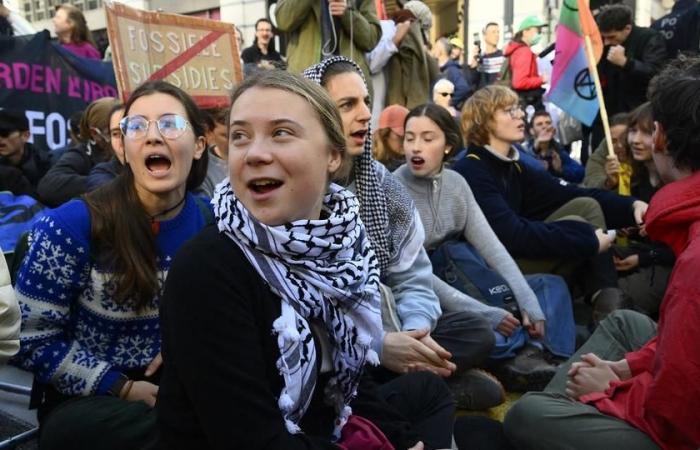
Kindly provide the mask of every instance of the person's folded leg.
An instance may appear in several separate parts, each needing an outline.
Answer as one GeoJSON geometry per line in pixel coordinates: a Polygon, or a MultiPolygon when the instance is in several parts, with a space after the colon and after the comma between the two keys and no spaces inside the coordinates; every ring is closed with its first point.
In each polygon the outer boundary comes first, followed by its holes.
{"type": "Polygon", "coordinates": [[[613,448],[643,450],[658,450],[659,448],[649,436],[622,420],[603,414],[594,407],[571,399],[564,395],[552,393],[528,393],[515,403],[506,416],[504,426],[506,436],[515,447],[522,450],[596,450],[613,448]]]}

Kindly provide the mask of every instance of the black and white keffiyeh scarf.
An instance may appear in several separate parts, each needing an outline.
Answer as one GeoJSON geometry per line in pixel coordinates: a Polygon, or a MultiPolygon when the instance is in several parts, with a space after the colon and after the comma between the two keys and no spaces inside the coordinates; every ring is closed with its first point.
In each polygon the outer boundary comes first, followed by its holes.
{"type": "MultiPolygon", "coordinates": [[[[402,184],[372,157],[372,130],[369,129],[363,152],[354,159],[354,179],[360,203],[360,215],[378,258],[382,281],[391,272],[399,272],[411,266],[423,244],[424,232],[412,199],[402,184]]],[[[360,67],[353,61],[343,56],[334,56],[308,68],[303,73],[304,77],[320,84],[327,69],[335,63],[344,62],[352,64],[365,83],[364,75],[360,67]]]]}
{"type": "Polygon", "coordinates": [[[359,205],[356,197],[349,191],[335,184],[330,184],[329,193],[324,197],[322,218],[318,220],[301,220],[278,226],[268,226],[255,219],[235,195],[227,179],[218,186],[212,202],[219,230],[231,238],[242,250],[248,260],[282,302],[282,315],[272,323],[281,355],[276,364],[286,383],[277,401],[289,432],[295,434],[301,431],[298,424],[309,405],[315,387],[317,366],[320,362],[308,320],[314,320],[323,323],[331,344],[334,373],[325,390],[326,399],[335,407],[338,416],[334,433],[337,438],[351,411],[348,404],[354,396],[365,363],[379,364],[378,354],[369,347],[373,339],[381,339],[382,332],[377,261],[359,217],[359,205]]]}

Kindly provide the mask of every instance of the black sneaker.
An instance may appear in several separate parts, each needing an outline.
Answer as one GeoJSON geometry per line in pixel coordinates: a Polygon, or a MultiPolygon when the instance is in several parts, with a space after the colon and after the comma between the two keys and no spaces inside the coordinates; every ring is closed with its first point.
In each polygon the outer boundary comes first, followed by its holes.
{"type": "Polygon", "coordinates": [[[496,362],[492,369],[494,373],[502,383],[506,390],[513,392],[542,391],[556,373],[557,366],[547,361],[542,350],[532,345],[525,345],[518,353],[515,357],[501,361],[496,362]]]}
{"type": "Polygon", "coordinates": [[[457,408],[460,409],[474,411],[483,410],[500,405],[505,401],[505,391],[503,386],[496,377],[486,371],[479,369],[469,369],[469,370],[451,377],[446,380],[449,387],[455,399],[457,408]]]}

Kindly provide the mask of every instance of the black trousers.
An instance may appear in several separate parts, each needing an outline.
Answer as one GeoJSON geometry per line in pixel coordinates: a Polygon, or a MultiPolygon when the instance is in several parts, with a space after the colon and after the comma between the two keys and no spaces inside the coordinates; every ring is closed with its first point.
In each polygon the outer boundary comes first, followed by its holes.
{"type": "Polygon", "coordinates": [[[421,438],[428,448],[438,449],[451,448],[455,405],[453,398],[445,382],[438,376],[428,372],[416,372],[397,377],[390,381],[378,387],[378,392],[381,397],[411,423],[413,429],[421,438]]]}
{"type": "Polygon", "coordinates": [[[457,366],[456,375],[474,367],[481,367],[488,357],[493,348],[495,340],[493,330],[487,320],[475,314],[467,312],[444,312],[438,321],[436,326],[431,335],[436,342],[452,354],[452,360],[457,366]]]}

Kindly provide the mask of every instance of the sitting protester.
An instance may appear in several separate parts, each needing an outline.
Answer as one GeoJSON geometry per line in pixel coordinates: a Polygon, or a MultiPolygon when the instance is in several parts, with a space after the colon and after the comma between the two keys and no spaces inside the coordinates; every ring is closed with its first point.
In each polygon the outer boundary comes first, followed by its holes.
{"type": "Polygon", "coordinates": [[[348,155],[352,156],[352,166],[348,176],[336,175],[336,179],[357,195],[360,205],[360,214],[379,261],[383,311],[382,317],[386,333],[381,357],[383,367],[394,373],[404,373],[409,370],[429,370],[450,378],[455,389],[459,386],[470,394],[459,398],[473,399],[473,403],[459,405],[468,408],[492,406],[491,398],[500,402],[501,387],[481,372],[469,369],[482,365],[493,347],[493,336],[490,324],[480,316],[462,311],[443,313],[433,289],[433,277],[431,263],[423,246],[424,232],[419,215],[410,196],[402,185],[385,167],[374,160],[371,155],[372,142],[369,133],[370,112],[368,91],[358,66],[345,57],[333,57],[306,70],[305,75],[325,88],[341,114],[348,155]]]}
{"type": "Polygon", "coordinates": [[[37,189],[39,196],[46,205],[56,207],[88,191],[87,181],[91,169],[97,164],[108,160],[113,154],[110,144],[109,120],[112,109],[117,103],[116,99],[108,96],[94,101],[87,108],[83,114],[80,124],[80,141],[77,145],[66,150],[41,180],[37,189]]]}
{"type": "MultiPolygon", "coordinates": [[[[640,229],[633,228],[627,232],[628,240],[613,248],[615,264],[619,274],[619,283],[631,307],[652,317],[657,319],[660,304],[664,296],[675,259],[672,249],[663,243],[650,241],[640,229]]],[[[650,201],[663,184],[659,172],[653,159],[653,134],[654,121],[651,104],[647,102],[637,108],[629,114],[627,135],[631,156],[631,173],[625,183],[632,195],[644,201],[650,201]]]]}
{"type": "Polygon", "coordinates": [[[589,340],[558,372],[544,393],[528,393],[510,409],[504,423],[506,434],[517,448],[524,449],[635,449],[694,450],[700,447],[700,385],[696,382],[700,374],[700,355],[697,351],[700,329],[697,324],[700,319],[698,272],[700,264],[700,136],[697,132],[700,126],[700,58],[674,61],[650,83],[650,98],[654,120],[653,155],[660,177],[666,184],[652,199],[645,218],[645,227],[651,239],[663,241],[672,248],[677,258],[666,294],[661,305],[658,326],[647,317],[633,311],[617,311],[603,321],[589,340]]]}
{"type": "Polygon", "coordinates": [[[365,372],[366,364],[378,364],[382,343],[378,262],[360,218],[360,205],[353,193],[330,181],[334,173],[345,170],[349,159],[340,117],[333,102],[318,85],[284,71],[269,71],[247,78],[232,94],[230,116],[230,179],[219,185],[214,198],[216,225],[205,229],[178,253],[167,281],[162,306],[164,372],[157,404],[161,446],[170,449],[242,448],[247,449],[414,449],[451,447],[454,403],[440,378],[430,373],[410,373],[377,389],[365,372]]]}
{"type": "Polygon", "coordinates": [[[620,306],[622,299],[617,287],[617,277],[610,249],[613,239],[605,230],[630,226],[641,223],[648,204],[630,197],[622,197],[605,191],[579,188],[572,185],[563,185],[556,179],[519,162],[519,153],[513,146],[524,137],[523,112],[518,103],[518,96],[511,90],[502,86],[488,86],[476,92],[467,102],[462,112],[462,130],[468,144],[468,154],[454,165],[454,169],[466,179],[489,223],[510,254],[515,258],[523,273],[552,273],[564,276],[570,286],[579,286],[593,303],[594,320],[599,320],[612,310],[620,306]],[[580,280],[572,278],[575,272],[583,273],[580,280]]]}
{"type": "Polygon", "coordinates": [[[159,303],[163,284],[176,251],[209,221],[212,212],[207,205],[188,192],[200,184],[206,171],[204,129],[197,106],[185,92],[163,81],[153,81],[142,85],[134,91],[125,106],[121,127],[126,168],[113,182],[48,212],[37,224],[32,232],[29,249],[19,273],[16,289],[22,312],[21,350],[13,362],[35,375],[34,398],[39,401],[40,447],[46,449],[85,448],[123,449],[149,447],[156,439],[154,406],[158,387],[160,356],[159,303]]]}
{"type": "MultiPolygon", "coordinates": [[[[483,315],[492,324],[496,344],[490,356],[502,362],[495,369],[508,390],[521,390],[542,389],[554,373],[555,367],[545,359],[541,347],[560,357],[570,357],[574,350],[575,332],[571,302],[565,283],[554,275],[532,276],[531,281],[534,287],[546,278],[562,287],[557,291],[550,286],[551,291],[560,293],[559,297],[536,295],[485,219],[466,181],[457,173],[444,167],[444,162],[455,150],[463,146],[458,126],[445,109],[432,103],[413,108],[406,120],[406,163],[395,172],[396,177],[404,184],[415,203],[426,231],[425,247],[431,256],[434,272],[442,279],[434,279],[433,285],[445,311],[471,311],[483,315]],[[475,253],[485,260],[483,270],[493,269],[507,285],[493,288],[506,289],[513,294],[513,304],[489,304],[488,298],[483,303],[456,289],[460,284],[455,278],[470,275],[459,266],[459,259],[452,256],[461,252],[475,253]]],[[[470,280],[471,284],[481,280],[470,280]]]]}
{"type": "Polygon", "coordinates": [[[404,135],[404,124],[405,118],[408,113],[408,109],[400,105],[391,105],[384,109],[379,118],[379,128],[375,131],[373,140],[374,146],[373,151],[373,155],[377,161],[383,164],[388,170],[392,172],[398,168],[404,161],[403,139],[404,135]]]}
{"type": "Polygon", "coordinates": [[[204,111],[207,128],[206,136],[208,147],[208,166],[206,178],[197,191],[210,199],[213,195],[216,185],[225,179],[228,175],[228,108],[216,108],[204,111]]]}
{"type": "Polygon", "coordinates": [[[122,144],[122,136],[120,126],[120,122],[123,117],[124,109],[124,105],[118,103],[113,106],[109,114],[109,126],[110,146],[114,154],[110,160],[96,164],[91,170],[87,179],[87,190],[91,191],[112,180],[123,170],[124,164],[124,152],[122,144]]]}
{"type": "Polygon", "coordinates": [[[618,113],[610,119],[610,130],[614,155],[612,157],[608,151],[607,141],[603,140],[598,147],[591,155],[586,164],[583,186],[590,188],[619,191],[619,180],[621,174],[630,174],[632,170],[631,165],[631,156],[627,139],[627,129],[628,115],[625,113],[618,113]]]}
{"type": "Polygon", "coordinates": [[[532,137],[526,142],[526,149],[537,158],[544,168],[547,171],[553,176],[570,183],[577,184],[582,182],[584,177],[585,172],[583,166],[571,158],[569,154],[566,150],[555,138],[556,130],[552,124],[552,119],[550,114],[545,110],[541,110],[535,112],[529,124],[532,137]]]}
{"type": "MultiPolygon", "coordinates": [[[[30,143],[29,123],[24,112],[7,109],[2,109],[0,113],[0,168],[17,168],[31,185],[30,195],[35,190],[40,181],[51,167],[54,162],[51,153],[30,143]]],[[[16,186],[6,186],[16,195],[28,193],[23,182],[16,186]]]]}

